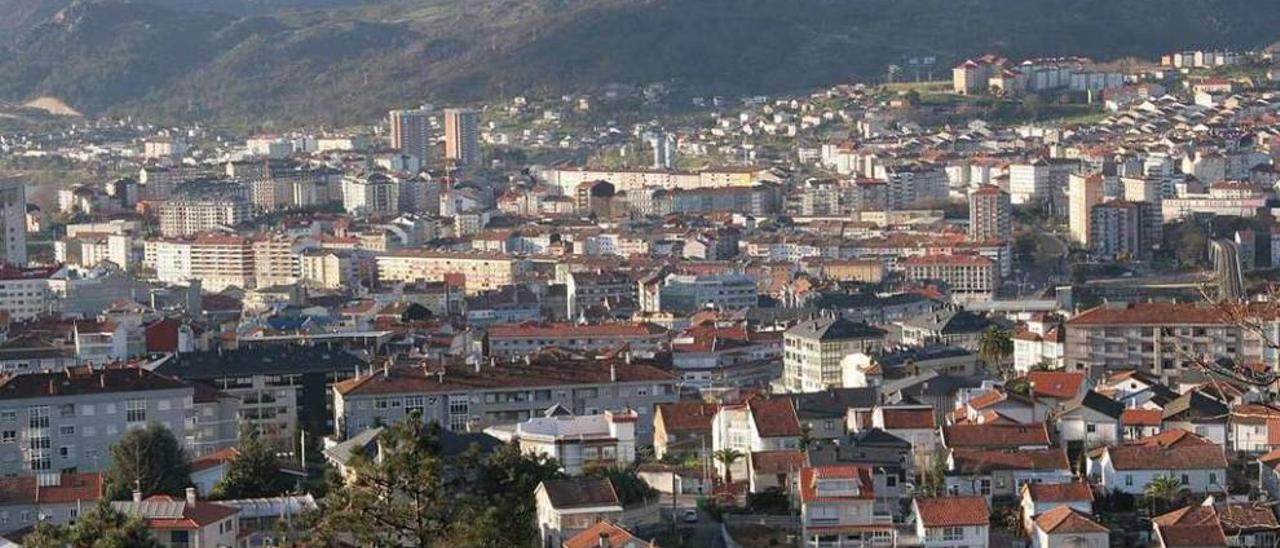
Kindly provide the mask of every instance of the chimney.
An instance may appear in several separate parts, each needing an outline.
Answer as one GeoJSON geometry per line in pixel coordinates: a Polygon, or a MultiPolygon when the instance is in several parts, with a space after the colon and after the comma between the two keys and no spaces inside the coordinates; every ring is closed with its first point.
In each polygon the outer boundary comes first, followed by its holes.
{"type": "Polygon", "coordinates": [[[388,379],[389,375],[389,361],[384,361],[383,364],[383,377],[388,379]]]}
{"type": "Polygon", "coordinates": [[[188,487],[185,489],[186,501],[188,505],[193,505],[197,503],[197,498],[196,489],[193,487],[188,487]]]}
{"type": "Polygon", "coordinates": [[[598,542],[597,544],[598,548],[609,548],[608,536],[608,532],[601,532],[599,536],[598,542]]]}
{"type": "Polygon", "coordinates": [[[132,493],[132,498],[133,502],[138,503],[142,502],[142,495],[141,491],[135,489],[132,493]]]}
{"type": "Polygon", "coordinates": [[[617,382],[616,367],[615,363],[610,362],[610,382],[617,382]]]}

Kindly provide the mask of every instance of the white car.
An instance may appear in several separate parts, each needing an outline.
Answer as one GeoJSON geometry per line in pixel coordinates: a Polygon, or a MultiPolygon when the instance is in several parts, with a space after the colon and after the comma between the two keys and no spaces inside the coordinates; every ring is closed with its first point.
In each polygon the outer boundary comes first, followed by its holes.
{"type": "Polygon", "coordinates": [[[697,523],[699,519],[698,512],[695,508],[685,508],[680,513],[680,517],[683,522],[688,523],[697,523]]]}

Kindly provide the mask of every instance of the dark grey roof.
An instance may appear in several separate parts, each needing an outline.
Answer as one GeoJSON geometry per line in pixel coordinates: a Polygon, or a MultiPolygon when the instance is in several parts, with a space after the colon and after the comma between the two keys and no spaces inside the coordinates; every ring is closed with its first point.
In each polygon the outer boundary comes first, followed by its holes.
{"type": "Polygon", "coordinates": [[[949,334],[974,333],[984,331],[993,325],[992,321],[984,316],[962,309],[944,309],[911,318],[905,321],[906,325],[940,333],[944,335],[949,334]]]}
{"type": "Polygon", "coordinates": [[[1066,406],[1065,411],[1070,411],[1080,407],[1083,407],[1103,414],[1114,419],[1119,419],[1125,410],[1124,404],[1102,395],[1092,390],[1090,390],[1077,398],[1066,406]]]}
{"type": "Polygon", "coordinates": [[[879,387],[862,387],[860,388],[839,388],[818,392],[789,394],[795,408],[798,418],[803,419],[831,418],[835,417],[844,418],[849,408],[869,408],[879,403],[879,387]]]}
{"type": "Polygon", "coordinates": [[[622,506],[609,478],[570,478],[543,481],[542,485],[547,494],[550,501],[555,509],[563,509],[581,507],[608,506],[622,506]]]}
{"type": "Polygon", "coordinates": [[[886,296],[880,296],[870,293],[854,293],[833,292],[820,294],[814,301],[814,306],[820,309],[868,309],[917,304],[930,300],[926,297],[915,294],[903,293],[886,296]]]}
{"type": "Polygon", "coordinates": [[[976,388],[981,386],[984,379],[979,376],[968,377],[943,374],[930,370],[917,375],[886,382],[882,387],[882,392],[889,396],[898,393],[905,398],[912,398],[926,396],[950,395],[962,388],[976,388]]]}
{"type": "Polygon", "coordinates": [[[1163,416],[1165,420],[1174,419],[1178,420],[1211,419],[1225,421],[1229,412],[1228,405],[1197,390],[1183,395],[1167,404],[1164,409],[1163,416]]]}
{"type": "MultiPolygon", "coordinates": [[[[502,441],[488,434],[480,432],[456,432],[440,429],[439,436],[440,450],[444,456],[454,456],[459,455],[475,447],[483,453],[487,453],[502,445],[502,441]]],[[[374,427],[366,430],[323,451],[334,462],[341,464],[348,463],[357,448],[363,448],[367,451],[374,450],[378,436],[386,429],[382,427],[374,427]]]]}
{"type": "Polygon", "coordinates": [[[787,334],[826,341],[869,339],[883,338],[887,331],[859,322],[855,322],[842,318],[821,318],[803,321],[787,330],[787,334]]]}
{"type": "Polygon", "coordinates": [[[968,356],[977,356],[974,352],[957,346],[941,345],[930,345],[928,346],[916,346],[900,348],[883,353],[875,357],[875,361],[884,369],[892,369],[901,367],[909,363],[920,362],[931,360],[968,356]]]}
{"type": "Polygon", "coordinates": [[[234,350],[186,353],[178,354],[157,367],[157,372],[187,380],[214,379],[227,376],[249,376],[259,374],[294,374],[335,371],[354,371],[356,367],[365,367],[365,361],[345,350],[323,346],[307,346],[290,345],[286,346],[234,350]]]}

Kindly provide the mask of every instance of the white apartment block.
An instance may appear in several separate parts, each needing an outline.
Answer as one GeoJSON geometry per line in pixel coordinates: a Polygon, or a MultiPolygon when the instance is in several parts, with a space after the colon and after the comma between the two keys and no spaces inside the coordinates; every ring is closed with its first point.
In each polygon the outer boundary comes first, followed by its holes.
{"type": "Polygon", "coordinates": [[[527,268],[527,262],[502,254],[480,253],[453,253],[415,250],[387,253],[376,257],[377,281],[383,285],[399,282],[427,281],[432,282],[445,281],[447,276],[464,278],[466,291],[470,294],[514,284],[527,268]]]}

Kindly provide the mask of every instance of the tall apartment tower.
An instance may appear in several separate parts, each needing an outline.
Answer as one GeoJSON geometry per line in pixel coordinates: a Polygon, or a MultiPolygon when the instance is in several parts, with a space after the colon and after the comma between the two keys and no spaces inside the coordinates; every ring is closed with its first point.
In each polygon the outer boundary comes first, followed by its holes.
{"type": "Polygon", "coordinates": [[[0,182],[0,262],[21,266],[27,263],[26,240],[26,207],[25,184],[19,181],[0,182]]]}
{"type": "Polygon", "coordinates": [[[413,156],[419,160],[424,165],[430,162],[432,143],[429,119],[430,109],[421,108],[412,110],[393,110],[389,112],[389,129],[392,147],[402,153],[413,156]]]}
{"type": "Polygon", "coordinates": [[[999,239],[1008,239],[1011,233],[1011,202],[1010,195],[995,185],[984,185],[970,193],[970,221],[969,234],[971,239],[977,241],[987,241],[999,239]]]}
{"type": "Polygon", "coordinates": [[[1091,174],[1070,174],[1068,184],[1068,213],[1070,233],[1073,240],[1086,245],[1090,243],[1090,233],[1091,211],[1094,206],[1102,202],[1104,195],[1104,178],[1099,172],[1091,174]]]}
{"type": "Polygon", "coordinates": [[[479,112],[471,109],[445,109],[444,114],[445,148],[445,159],[453,162],[457,165],[470,165],[479,159],[479,112]]]}
{"type": "Polygon", "coordinates": [[[676,167],[677,155],[677,143],[675,135],[664,131],[659,130],[646,134],[645,136],[653,150],[653,160],[652,167],[655,169],[673,169],[676,167]]]}

